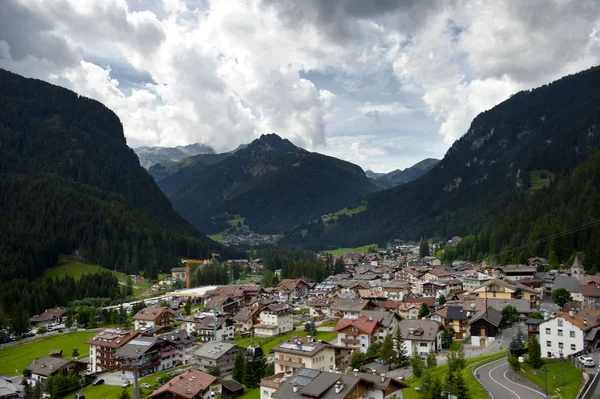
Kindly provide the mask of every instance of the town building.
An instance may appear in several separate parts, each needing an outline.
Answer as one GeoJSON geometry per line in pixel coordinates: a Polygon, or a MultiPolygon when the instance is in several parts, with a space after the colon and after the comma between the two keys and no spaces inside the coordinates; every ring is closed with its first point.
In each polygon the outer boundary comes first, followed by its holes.
{"type": "Polygon", "coordinates": [[[346,299],[340,298],[332,307],[332,311],[335,316],[347,319],[356,319],[360,317],[362,311],[372,309],[372,307],[369,300],[357,299],[346,299]]]}
{"type": "Polygon", "coordinates": [[[492,307],[487,307],[484,311],[472,317],[469,323],[469,327],[471,339],[471,345],[475,346],[484,347],[495,341],[495,338],[499,330],[502,320],[502,315],[500,311],[492,307]]]}
{"type": "Polygon", "coordinates": [[[497,279],[499,278],[488,281],[474,290],[480,298],[519,299],[531,300],[537,298],[538,294],[535,290],[517,282],[506,279],[497,279]]]}
{"type": "Polygon", "coordinates": [[[155,399],[209,399],[211,396],[211,392],[218,392],[220,389],[217,377],[208,374],[196,369],[191,369],[179,375],[170,380],[147,397],[155,399]]]}
{"type": "Polygon", "coordinates": [[[115,352],[131,340],[140,335],[140,333],[118,329],[105,329],[88,339],[85,343],[90,345],[89,360],[89,372],[94,373],[117,370],[118,365],[115,356],[115,352]]]}
{"type": "MultiPolygon", "coordinates": [[[[598,342],[600,338],[600,324],[597,319],[585,316],[590,316],[584,311],[582,315],[576,311],[572,310],[567,313],[558,311],[554,317],[539,324],[539,336],[542,356],[550,358],[559,358],[561,353],[565,356],[577,354],[584,350],[594,351],[598,349],[598,342]]],[[[586,310],[594,315],[598,315],[598,311],[586,310]]]]}
{"type": "Polygon", "coordinates": [[[66,376],[72,373],[79,374],[83,374],[86,370],[87,366],[84,362],[80,361],[51,356],[45,356],[35,360],[30,364],[25,367],[25,372],[31,385],[33,386],[39,384],[44,385],[48,377],[61,374],[66,376]]]}
{"type": "Polygon", "coordinates": [[[312,285],[304,280],[298,279],[283,279],[276,288],[279,294],[279,301],[286,303],[295,303],[301,300],[306,298],[310,289],[312,285]]]}
{"type": "Polygon", "coordinates": [[[283,302],[279,304],[273,304],[264,308],[259,318],[259,324],[254,325],[254,332],[257,337],[271,337],[288,332],[293,330],[293,311],[291,307],[283,302]]]}
{"type": "Polygon", "coordinates": [[[470,316],[470,311],[464,311],[462,306],[447,306],[440,309],[428,316],[428,319],[439,322],[446,328],[452,328],[455,332],[454,339],[461,339],[465,338],[468,332],[468,320],[470,316]]]}
{"type": "Polygon", "coordinates": [[[441,323],[433,320],[418,320],[404,319],[397,323],[402,332],[404,338],[407,351],[409,355],[413,354],[415,352],[420,355],[427,355],[431,350],[435,352],[441,347],[441,335],[443,331],[443,327],[441,323]]]}
{"type": "Polygon", "coordinates": [[[171,276],[173,280],[182,282],[187,280],[186,279],[186,268],[184,267],[176,267],[171,269],[171,276]]]}
{"type": "Polygon", "coordinates": [[[327,343],[310,338],[303,339],[295,337],[289,340],[281,342],[272,349],[275,366],[275,373],[290,371],[294,373],[300,369],[305,368],[316,370],[332,371],[336,369],[335,358],[335,350],[327,343]]]}
{"type": "Polygon", "coordinates": [[[33,316],[28,319],[29,323],[33,326],[37,326],[42,325],[46,326],[52,324],[60,324],[65,322],[67,317],[67,309],[46,309],[41,315],[33,316]]]}
{"type": "Polygon", "coordinates": [[[201,343],[215,341],[220,342],[234,339],[235,331],[235,322],[233,318],[217,315],[216,318],[213,314],[207,313],[196,313],[185,319],[186,325],[186,331],[190,334],[195,334],[201,343]]]}
{"type": "Polygon", "coordinates": [[[236,332],[246,332],[252,329],[254,324],[258,322],[261,310],[257,307],[246,307],[240,309],[233,318],[234,322],[234,327],[236,332]]]}
{"type": "Polygon", "coordinates": [[[159,307],[148,307],[139,311],[133,316],[134,326],[136,330],[141,328],[145,328],[157,326],[168,326],[172,325],[175,319],[175,312],[169,308],[159,307]]]}
{"type": "Polygon", "coordinates": [[[348,348],[356,349],[363,353],[366,353],[369,347],[378,340],[378,331],[381,326],[380,322],[363,316],[356,319],[341,318],[338,322],[333,330],[333,331],[338,333],[338,345],[348,348]]]}
{"type": "Polygon", "coordinates": [[[219,367],[221,377],[229,376],[232,372],[235,358],[238,352],[243,349],[234,344],[221,342],[208,342],[199,349],[194,352],[194,356],[198,361],[198,368],[204,372],[209,373],[212,368],[219,367]]]}

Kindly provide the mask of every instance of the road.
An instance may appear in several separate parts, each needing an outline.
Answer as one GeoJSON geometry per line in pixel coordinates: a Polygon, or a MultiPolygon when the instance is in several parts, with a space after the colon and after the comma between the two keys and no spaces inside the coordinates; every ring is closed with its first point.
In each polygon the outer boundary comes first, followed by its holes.
{"type": "Polygon", "coordinates": [[[479,375],[479,380],[489,392],[492,399],[535,399],[546,398],[545,393],[520,384],[512,381],[507,377],[508,365],[507,359],[505,358],[484,365],[476,369],[476,374],[479,375]]]}

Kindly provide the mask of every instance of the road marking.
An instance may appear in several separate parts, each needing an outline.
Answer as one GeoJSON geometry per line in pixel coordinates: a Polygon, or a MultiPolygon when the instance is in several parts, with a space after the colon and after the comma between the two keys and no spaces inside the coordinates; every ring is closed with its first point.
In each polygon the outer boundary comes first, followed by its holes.
{"type": "Polygon", "coordinates": [[[506,370],[503,375],[506,380],[514,384],[530,390],[539,394],[543,397],[545,398],[546,396],[546,394],[542,393],[541,392],[534,389],[521,384],[514,381],[508,378],[507,375],[508,370],[506,370]]]}
{"type": "Polygon", "coordinates": [[[495,370],[499,368],[504,366],[504,364],[500,364],[502,365],[499,365],[490,370],[488,374],[489,374],[490,379],[502,387],[503,387],[514,394],[518,399],[522,399],[516,392],[512,390],[508,387],[502,384],[492,377],[491,373],[495,370]]]}
{"type": "MultiPolygon", "coordinates": [[[[497,362],[505,359],[504,356],[503,358],[490,362],[480,366],[476,369],[475,370],[475,374],[478,375],[478,371],[482,368],[490,365],[497,362]]],[[[493,395],[480,379],[478,379],[479,383],[484,387],[490,396],[491,399],[494,399],[493,395]]]]}

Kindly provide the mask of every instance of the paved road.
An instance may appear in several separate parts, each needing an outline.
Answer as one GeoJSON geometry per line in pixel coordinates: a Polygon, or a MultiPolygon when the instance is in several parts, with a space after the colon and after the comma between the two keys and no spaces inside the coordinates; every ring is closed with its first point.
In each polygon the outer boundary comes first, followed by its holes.
{"type": "Polygon", "coordinates": [[[493,399],[537,399],[546,398],[546,395],[542,391],[533,389],[512,381],[507,377],[508,365],[507,359],[504,358],[479,367],[476,371],[482,384],[485,386],[493,399]]]}

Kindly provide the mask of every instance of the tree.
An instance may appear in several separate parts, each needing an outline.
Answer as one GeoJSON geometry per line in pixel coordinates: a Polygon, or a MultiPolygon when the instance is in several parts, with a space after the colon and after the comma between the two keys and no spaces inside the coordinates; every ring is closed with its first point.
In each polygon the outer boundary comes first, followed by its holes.
{"type": "Polygon", "coordinates": [[[416,377],[420,377],[422,374],[425,367],[425,362],[417,352],[416,349],[410,359],[410,363],[412,368],[413,373],[416,377]]]}
{"type": "Polygon", "coordinates": [[[439,298],[438,296],[438,301],[439,305],[444,305],[446,303],[446,299],[444,295],[440,294],[439,298]]]}
{"type": "Polygon", "coordinates": [[[528,361],[531,366],[537,369],[539,369],[544,363],[541,356],[541,350],[540,345],[535,335],[534,334],[528,346],[528,361]]]}
{"type": "Polygon", "coordinates": [[[519,314],[516,308],[512,305],[506,305],[502,310],[502,320],[503,324],[507,326],[511,326],[518,322],[519,320],[519,314]]]}
{"type": "Polygon", "coordinates": [[[443,390],[442,384],[439,377],[435,374],[429,371],[425,371],[423,379],[423,385],[422,383],[423,391],[423,398],[441,398],[442,396],[441,394],[443,390]]]}
{"type": "Polygon", "coordinates": [[[274,287],[276,286],[278,282],[276,284],[276,278],[275,274],[271,271],[267,269],[265,269],[261,281],[261,287],[266,288],[274,287]]]}
{"type": "Polygon", "coordinates": [[[426,238],[422,238],[420,244],[419,250],[419,254],[420,258],[427,257],[425,256],[430,256],[430,253],[428,241],[426,238]]]}
{"type": "Polygon", "coordinates": [[[408,362],[408,353],[402,332],[399,326],[397,326],[394,335],[395,347],[397,356],[397,360],[398,364],[403,365],[408,362]]]}
{"type": "Polygon", "coordinates": [[[528,315],[529,318],[540,319],[544,319],[543,315],[539,312],[533,312],[528,315]]]}
{"type": "Polygon", "coordinates": [[[450,372],[459,371],[466,367],[466,361],[464,353],[461,351],[450,351],[446,353],[448,367],[450,372]]]}
{"type": "Polygon", "coordinates": [[[184,313],[189,316],[191,313],[191,307],[192,309],[191,302],[191,298],[187,298],[184,308],[184,313]]]}
{"type": "Polygon", "coordinates": [[[517,356],[511,355],[509,354],[508,358],[508,362],[511,368],[515,371],[520,371],[521,367],[520,363],[517,356]]]}
{"type": "Polygon", "coordinates": [[[427,368],[432,368],[437,366],[437,361],[435,351],[434,353],[433,349],[430,349],[429,353],[428,353],[426,361],[427,365],[427,368]]]}
{"type": "Polygon", "coordinates": [[[368,357],[377,356],[383,344],[381,341],[377,341],[373,343],[372,343],[367,350],[366,355],[368,357]]]}
{"type": "Polygon", "coordinates": [[[393,341],[391,335],[387,334],[385,337],[382,345],[378,352],[378,356],[382,359],[388,364],[390,363],[390,359],[394,357],[395,351],[394,353],[394,348],[393,341]]]}
{"type": "Polygon", "coordinates": [[[453,341],[453,337],[455,336],[455,330],[451,327],[447,327],[442,333],[441,340],[442,338],[442,347],[445,349],[449,349],[453,341]]]}
{"type": "Polygon", "coordinates": [[[459,399],[469,399],[468,391],[468,387],[466,386],[462,372],[462,369],[458,369],[460,370],[449,371],[447,380],[447,384],[448,390],[452,392],[452,395],[456,396],[459,399]]]}
{"type": "Polygon", "coordinates": [[[79,351],[78,353],[78,348],[73,348],[71,353],[71,357],[74,358],[76,358],[80,356],[79,351]]]}
{"type": "Polygon", "coordinates": [[[425,317],[430,314],[430,310],[428,305],[426,303],[422,303],[422,304],[419,310],[418,317],[419,319],[423,319],[421,318],[425,317]]]}
{"type": "Polygon", "coordinates": [[[37,335],[42,335],[46,333],[47,333],[47,328],[44,326],[39,327],[36,331],[37,335]]]}
{"type": "Polygon", "coordinates": [[[213,366],[215,367],[210,367],[208,370],[208,374],[216,377],[220,377],[220,367],[217,365],[213,366]]]}
{"type": "Polygon", "coordinates": [[[509,345],[509,353],[515,356],[519,356],[522,355],[525,351],[524,346],[524,342],[522,334],[520,330],[519,329],[515,335],[514,334],[511,341],[509,345]]]}
{"type": "Polygon", "coordinates": [[[311,319],[311,321],[306,322],[304,326],[305,328],[305,332],[307,332],[310,336],[314,337],[317,335],[317,331],[315,323],[311,319]]]}
{"type": "Polygon", "coordinates": [[[552,299],[554,303],[555,303],[562,309],[565,304],[572,301],[573,300],[570,292],[565,288],[558,288],[552,292],[552,299]]]}
{"type": "Polygon", "coordinates": [[[71,328],[73,324],[73,310],[72,308],[68,308],[67,310],[67,314],[65,322],[65,327],[67,328],[71,328]]]}
{"type": "Polygon", "coordinates": [[[246,357],[243,350],[239,350],[241,351],[238,351],[234,360],[234,362],[232,374],[233,379],[241,383],[243,379],[244,371],[245,369],[246,357]]]}
{"type": "Polygon", "coordinates": [[[124,387],[117,398],[118,399],[131,399],[131,396],[129,392],[128,392],[124,387]]]}
{"type": "Polygon", "coordinates": [[[365,363],[367,358],[366,354],[358,351],[352,353],[352,355],[350,359],[350,363],[349,368],[352,370],[356,369],[360,369],[364,363],[365,363]]]}

